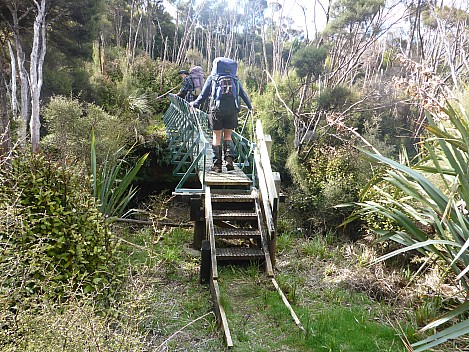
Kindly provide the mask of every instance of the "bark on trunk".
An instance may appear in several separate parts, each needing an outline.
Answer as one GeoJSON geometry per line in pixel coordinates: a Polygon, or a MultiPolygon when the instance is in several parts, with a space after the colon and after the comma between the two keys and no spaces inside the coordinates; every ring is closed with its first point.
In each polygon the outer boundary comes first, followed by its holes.
{"type": "Polygon", "coordinates": [[[17,67],[15,55],[12,47],[10,41],[8,41],[8,47],[10,56],[11,70],[11,96],[10,100],[11,104],[11,112],[13,120],[17,120],[18,116],[18,112],[17,89],[17,71],[16,69],[17,67]]]}
{"type": "Polygon", "coordinates": [[[40,3],[35,0],[36,9],[37,11],[33,29],[33,43],[31,55],[30,72],[30,87],[32,104],[30,126],[32,152],[39,153],[40,131],[40,97],[43,80],[43,65],[46,52],[46,0],[41,0],[40,3]]]}
{"type": "Polygon", "coordinates": [[[27,133],[29,118],[30,103],[29,96],[29,87],[28,74],[25,67],[25,55],[20,38],[20,28],[19,24],[18,11],[14,4],[7,6],[12,16],[13,24],[13,33],[16,56],[21,89],[21,107],[20,111],[21,121],[21,125],[18,130],[18,136],[20,144],[24,145],[27,137],[27,133]]]}
{"type": "Polygon", "coordinates": [[[0,157],[8,154],[11,148],[10,127],[10,123],[8,114],[7,93],[6,81],[6,77],[4,61],[2,55],[0,55],[0,157]]]}

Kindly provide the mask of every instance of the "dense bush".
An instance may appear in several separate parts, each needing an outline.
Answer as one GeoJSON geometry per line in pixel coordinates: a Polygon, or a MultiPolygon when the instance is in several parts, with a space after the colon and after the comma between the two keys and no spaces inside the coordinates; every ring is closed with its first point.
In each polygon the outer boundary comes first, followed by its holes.
{"type": "Polygon", "coordinates": [[[301,223],[299,225],[305,227],[308,232],[325,232],[338,226],[350,213],[351,209],[333,208],[337,205],[356,201],[364,182],[366,170],[361,160],[357,156],[357,152],[350,147],[336,147],[324,146],[313,149],[308,159],[304,161],[300,161],[297,154],[292,154],[288,161],[287,166],[293,178],[294,183],[290,190],[288,197],[293,211],[301,223]]]}
{"type": "Polygon", "coordinates": [[[176,64],[159,60],[153,60],[144,55],[136,57],[131,65],[127,62],[126,55],[114,48],[108,54],[103,74],[96,74],[92,77],[96,93],[95,102],[104,108],[109,113],[120,116],[123,119],[144,119],[156,114],[164,112],[167,108],[169,104],[169,100],[164,98],[158,98],[162,95],[172,89],[180,87],[182,81],[177,73],[179,68],[176,64]]]}
{"type": "Polygon", "coordinates": [[[54,96],[43,110],[44,119],[48,134],[43,138],[42,143],[46,148],[58,153],[58,158],[64,160],[74,160],[85,161],[89,164],[91,133],[94,129],[97,142],[96,146],[98,159],[102,160],[109,151],[114,152],[123,146],[133,135],[131,127],[116,117],[109,114],[99,107],[90,103],[86,104],[81,102],[77,99],[61,96],[54,96]]]}
{"type": "Polygon", "coordinates": [[[1,246],[0,269],[3,274],[0,284],[0,295],[10,297],[12,302],[34,293],[46,294],[55,298],[62,296],[66,292],[72,292],[73,288],[82,287],[86,293],[106,283],[115,243],[101,213],[97,209],[95,200],[89,193],[90,185],[73,167],[53,162],[40,155],[32,155],[28,153],[16,153],[6,167],[0,168],[0,230],[1,246]]]}
{"type": "MultiPolygon", "coordinates": [[[[262,122],[263,128],[265,133],[270,135],[272,139],[272,151],[271,160],[273,168],[282,174],[282,181],[288,177],[285,167],[285,162],[293,149],[294,151],[294,127],[293,118],[282,103],[278,98],[274,84],[270,83],[265,86],[262,96],[252,92],[252,102],[255,109],[255,119],[259,118],[262,122]]],[[[278,91],[284,101],[291,110],[296,110],[298,103],[297,99],[297,88],[300,84],[297,75],[293,74],[286,79],[282,80],[278,77],[274,78],[276,81],[278,91]]]]}

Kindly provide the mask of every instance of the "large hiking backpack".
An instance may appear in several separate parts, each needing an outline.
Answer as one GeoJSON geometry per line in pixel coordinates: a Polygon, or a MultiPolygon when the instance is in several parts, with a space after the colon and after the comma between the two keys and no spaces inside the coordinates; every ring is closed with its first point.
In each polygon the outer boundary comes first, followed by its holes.
{"type": "MultiPolygon", "coordinates": [[[[238,98],[239,88],[239,82],[236,75],[237,71],[237,62],[231,59],[223,57],[218,57],[213,61],[213,65],[211,73],[212,79],[211,99],[212,103],[212,108],[219,109],[223,109],[223,103],[234,98],[234,106],[239,110],[238,98]]],[[[233,105],[231,101],[229,105],[233,105]]]]}
{"type": "Polygon", "coordinates": [[[204,77],[204,73],[202,67],[198,66],[195,66],[190,69],[189,73],[193,83],[195,96],[199,95],[205,82],[204,77]]]}

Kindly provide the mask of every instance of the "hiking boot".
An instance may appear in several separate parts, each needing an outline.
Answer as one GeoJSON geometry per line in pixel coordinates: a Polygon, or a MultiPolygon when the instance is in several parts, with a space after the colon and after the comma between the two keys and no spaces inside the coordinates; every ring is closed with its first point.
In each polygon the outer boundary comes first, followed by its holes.
{"type": "Polygon", "coordinates": [[[213,164],[212,171],[219,173],[223,172],[222,171],[222,164],[221,147],[220,145],[214,146],[216,145],[212,145],[213,157],[213,164]]]}
{"type": "Polygon", "coordinates": [[[211,170],[212,171],[217,173],[221,173],[222,171],[222,165],[220,164],[214,164],[211,170]]]}
{"type": "Polygon", "coordinates": [[[231,171],[234,170],[233,159],[231,156],[227,156],[226,158],[225,156],[226,163],[226,167],[227,171],[231,171]]]}
{"type": "Polygon", "coordinates": [[[224,158],[226,162],[226,167],[228,171],[234,170],[234,164],[233,166],[234,158],[234,144],[232,140],[225,140],[224,143],[224,158]]]}

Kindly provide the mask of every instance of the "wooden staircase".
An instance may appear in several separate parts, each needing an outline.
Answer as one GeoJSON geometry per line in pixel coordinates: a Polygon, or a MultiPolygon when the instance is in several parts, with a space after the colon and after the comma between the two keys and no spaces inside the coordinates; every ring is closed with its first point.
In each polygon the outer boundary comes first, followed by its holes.
{"type": "Polygon", "coordinates": [[[207,186],[205,200],[205,221],[210,223],[207,229],[213,229],[213,234],[207,233],[211,248],[214,248],[214,260],[217,264],[221,262],[244,261],[260,261],[264,262],[265,269],[267,276],[273,276],[273,272],[268,245],[268,241],[261,209],[260,209],[256,190],[225,189],[221,190],[213,189],[207,186]]]}
{"type": "Polygon", "coordinates": [[[227,347],[231,348],[233,344],[227,318],[220,300],[220,291],[218,281],[218,264],[222,262],[251,261],[263,262],[266,275],[273,278],[274,274],[269,249],[267,233],[265,229],[263,213],[259,202],[258,193],[255,188],[249,189],[224,188],[220,189],[212,188],[213,186],[206,186],[204,201],[205,228],[206,240],[202,241],[202,246],[200,279],[201,283],[209,283],[214,304],[214,309],[218,322],[224,333],[227,347]]]}
{"type": "Polygon", "coordinates": [[[262,129],[259,122],[256,132],[257,136],[257,148],[254,149],[252,161],[254,165],[253,172],[249,177],[236,163],[233,171],[226,171],[226,165],[222,166],[223,173],[216,173],[211,171],[212,163],[211,151],[208,150],[207,157],[199,161],[199,178],[204,185],[202,194],[192,194],[191,199],[191,220],[195,221],[194,238],[193,248],[201,250],[200,283],[210,284],[217,322],[224,332],[226,344],[229,349],[233,344],[227,319],[220,298],[218,266],[222,263],[256,262],[264,266],[265,275],[275,281],[273,268],[275,264],[276,222],[279,199],[270,164],[270,160],[264,139],[262,129]]]}

